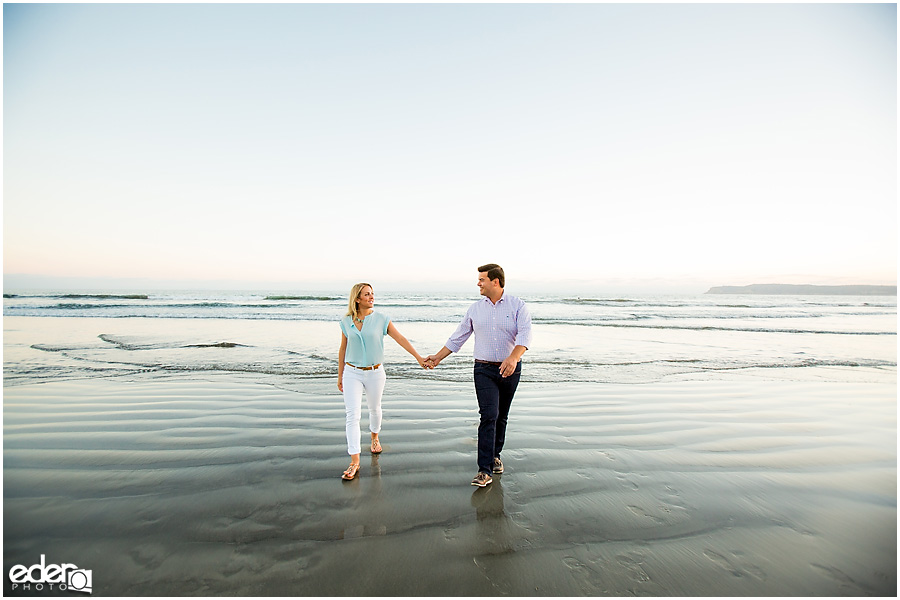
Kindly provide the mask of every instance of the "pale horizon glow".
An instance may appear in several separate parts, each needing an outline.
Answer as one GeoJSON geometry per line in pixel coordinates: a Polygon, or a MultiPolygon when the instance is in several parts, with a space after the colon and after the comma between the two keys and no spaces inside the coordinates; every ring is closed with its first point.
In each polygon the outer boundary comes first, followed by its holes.
{"type": "Polygon", "coordinates": [[[397,287],[474,287],[474,268],[487,261],[504,265],[512,287],[705,291],[709,286],[759,283],[896,284],[897,268],[897,13],[893,4],[499,4],[268,4],[5,4],[4,9],[4,285],[40,282],[220,286],[294,285],[326,290],[364,280],[397,287]]]}

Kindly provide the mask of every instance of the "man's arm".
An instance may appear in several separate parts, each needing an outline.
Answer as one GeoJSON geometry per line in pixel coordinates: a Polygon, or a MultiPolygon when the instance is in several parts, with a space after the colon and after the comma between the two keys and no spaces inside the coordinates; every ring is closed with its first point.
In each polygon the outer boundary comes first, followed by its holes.
{"type": "Polygon", "coordinates": [[[474,331],[471,313],[472,309],[471,306],[467,311],[458,327],[447,341],[447,343],[436,353],[427,357],[425,361],[426,368],[433,368],[453,352],[458,352],[474,331]]]}
{"type": "Polygon", "coordinates": [[[429,356],[425,358],[425,364],[426,368],[433,368],[438,365],[441,361],[452,353],[445,345],[435,354],[429,356]]]}

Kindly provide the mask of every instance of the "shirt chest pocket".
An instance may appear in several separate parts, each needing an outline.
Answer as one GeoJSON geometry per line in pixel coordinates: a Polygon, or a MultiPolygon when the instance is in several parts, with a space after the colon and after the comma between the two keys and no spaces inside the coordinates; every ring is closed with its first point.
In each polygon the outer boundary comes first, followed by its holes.
{"type": "Polygon", "coordinates": [[[516,329],[516,325],[514,317],[511,315],[500,315],[495,320],[495,326],[500,332],[511,334],[515,333],[516,329]]]}

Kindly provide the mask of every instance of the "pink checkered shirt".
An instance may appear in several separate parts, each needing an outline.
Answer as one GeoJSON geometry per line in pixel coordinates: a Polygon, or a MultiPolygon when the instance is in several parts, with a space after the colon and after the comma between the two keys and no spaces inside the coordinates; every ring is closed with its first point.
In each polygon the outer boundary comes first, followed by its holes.
{"type": "Polygon", "coordinates": [[[487,296],[470,306],[457,329],[444,345],[454,353],[458,352],[471,335],[475,333],[474,359],[502,363],[517,345],[530,347],[532,339],[531,316],[524,302],[516,297],[505,293],[495,305],[487,296]]]}

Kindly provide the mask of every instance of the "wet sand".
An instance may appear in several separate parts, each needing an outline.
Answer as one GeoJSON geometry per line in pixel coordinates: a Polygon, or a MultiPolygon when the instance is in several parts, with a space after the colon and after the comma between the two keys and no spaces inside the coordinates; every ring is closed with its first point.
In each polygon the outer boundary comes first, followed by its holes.
{"type": "Polygon", "coordinates": [[[347,484],[338,478],[348,461],[343,436],[343,405],[332,380],[309,380],[275,386],[256,376],[147,373],[136,376],[15,386],[4,389],[4,569],[36,563],[44,553],[48,563],[70,562],[93,572],[94,595],[579,596],[583,595],[764,596],[896,595],[896,386],[882,382],[780,381],[770,373],[644,384],[522,384],[513,407],[503,473],[486,489],[474,489],[476,408],[469,384],[388,380],[382,456],[363,455],[361,477],[347,484]]]}

